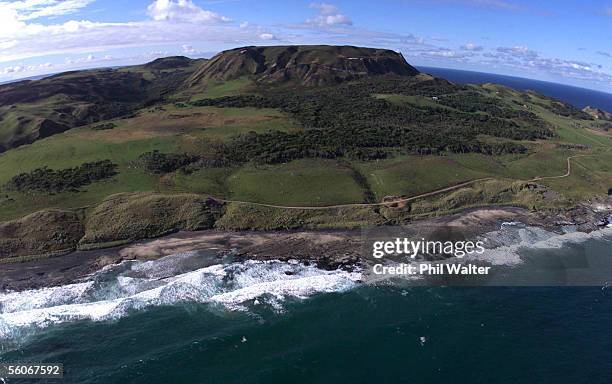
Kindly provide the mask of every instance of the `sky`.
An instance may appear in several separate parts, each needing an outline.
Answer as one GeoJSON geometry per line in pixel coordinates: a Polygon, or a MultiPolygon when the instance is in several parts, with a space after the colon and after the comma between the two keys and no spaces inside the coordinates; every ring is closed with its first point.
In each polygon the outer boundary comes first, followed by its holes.
{"type": "Polygon", "coordinates": [[[209,57],[222,50],[247,45],[342,44],[384,48],[400,51],[411,65],[471,70],[524,77],[584,87],[612,93],[612,0],[593,1],[449,0],[359,0],[324,2],[277,0],[25,0],[14,1],[0,0],[0,82],[76,69],[139,64],[164,56],[183,55],[194,58],[209,57]]]}

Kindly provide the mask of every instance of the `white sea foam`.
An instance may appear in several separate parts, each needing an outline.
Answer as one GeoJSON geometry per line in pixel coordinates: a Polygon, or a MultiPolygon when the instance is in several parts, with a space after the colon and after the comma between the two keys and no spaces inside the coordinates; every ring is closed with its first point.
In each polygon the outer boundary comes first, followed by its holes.
{"type": "Polygon", "coordinates": [[[505,265],[510,266],[522,263],[521,251],[527,248],[534,249],[559,249],[571,243],[581,243],[590,239],[600,239],[612,235],[612,230],[607,228],[589,233],[575,231],[571,231],[560,234],[546,230],[542,228],[517,225],[511,226],[503,225],[500,230],[486,234],[484,237],[487,250],[481,255],[473,253],[466,257],[466,259],[487,261],[493,265],[505,265]]]}
{"type": "Polygon", "coordinates": [[[164,258],[158,261],[134,262],[101,271],[82,283],[44,289],[0,294],[0,338],[10,338],[18,335],[21,331],[35,327],[43,328],[54,324],[82,320],[98,321],[122,318],[130,311],[139,310],[152,306],[171,305],[183,302],[212,303],[221,305],[230,310],[245,310],[252,301],[271,304],[273,308],[282,310],[282,301],[287,298],[305,298],[317,293],[345,291],[355,286],[361,278],[361,273],[338,270],[328,271],[296,262],[264,261],[246,261],[241,263],[219,264],[176,275],[168,276],[168,272],[179,270],[173,263],[184,263],[185,255],[177,255],[164,258]]]}
{"type": "MultiPolygon", "coordinates": [[[[12,338],[29,329],[80,320],[97,321],[121,318],[131,312],[154,306],[171,305],[183,302],[209,303],[223,306],[229,310],[246,310],[251,306],[268,305],[277,310],[282,310],[285,298],[303,299],[317,293],[342,292],[355,287],[362,278],[361,273],[338,270],[328,271],[305,265],[297,261],[251,261],[195,267],[201,262],[197,253],[183,253],[152,261],[133,261],[106,268],[90,276],[83,282],[57,287],[0,294],[0,338],[12,338]]],[[[520,252],[524,248],[559,248],[570,242],[578,242],[612,235],[612,229],[607,228],[587,234],[580,232],[558,234],[537,228],[514,223],[486,235],[488,251],[477,257],[496,265],[514,265],[522,262],[520,252]]]]}
{"type": "Polygon", "coordinates": [[[59,287],[47,288],[36,290],[32,290],[24,292],[15,292],[0,294],[0,313],[7,313],[16,312],[65,304],[79,302],[83,296],[92,286],[94,282],[90,281],[84,283],[72,284],[59,287]]]}

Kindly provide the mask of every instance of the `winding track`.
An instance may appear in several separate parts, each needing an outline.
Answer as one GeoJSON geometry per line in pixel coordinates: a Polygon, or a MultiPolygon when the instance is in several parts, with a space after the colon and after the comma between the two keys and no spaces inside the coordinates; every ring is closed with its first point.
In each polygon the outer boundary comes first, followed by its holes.
{"type": "Polygon", "coordinates": [[[574,158],[584,157],[595,156],[594,154],[589,154],[591,155],[577,155],[569,156],[567,159],[567,171],[565,174],[557,176],[536,177],[527,181],[536,181],[548,179],[555,179],[564,178],[570,176],[571,172],[571,162],[570,160],[574,158]]]}
{"type": "MultiPolygon", "coordinates": [[[[289,206],[261,203],[246,201],[226,199],[211,197],[213,199],[220,202],[248,205],[272,208],[306,210],[322,210],[342,208],[361,207],[372,207],[389,206],[403,203],[415,200],[420,198],[432,196],[457,189],[474,183],[496,179],[492,177],[486,177],[472,180],[451,186],[439,189],[425,193],[405,198],[398,199],[390,201],[375,203],[354,203],[320,206],[289,206]]],[[[575,155],[567,157],[567,170],[565,174],[556,176],[539,176],[525,181],[530,182],[551,179],[565,178],[571,175],[571,159],[575,158],[584,157],[595,156],[595,154],[587,155],[575,155]]]]}

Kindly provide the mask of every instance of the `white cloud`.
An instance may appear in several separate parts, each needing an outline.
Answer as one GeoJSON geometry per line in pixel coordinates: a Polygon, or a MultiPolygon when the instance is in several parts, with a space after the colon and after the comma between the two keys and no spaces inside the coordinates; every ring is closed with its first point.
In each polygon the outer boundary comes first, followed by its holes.
{"type": "Polygon", "coordinates": [[[338,12],[338,8],[334,5],[326,3],[313,3],[309,6],[312,8],[315,8],[319,10],[320,14],[324,15],[328,15],[337,14],[338,12]]]}
{"type": "Polygon", "coordinates": [[[111,55],[105,55],[100,57],[90,53],[85,56],[73,58],[65,58],[65,64],[70,65],[74,65],[87,64],[87,66],[91,66],[91,64],[111,61],[115,59],[115,57],[111,55]]]}
{"type": "Polygon", "coordinates": [[[4,50],[9,49],[13,47],[17,44],[17,41],[15,40],[11,40],[7,41],[4,41],[0,42],[0,50],[4,50]]]}
{"type": "Polygon", "coordinates": [[[0,24],[2,27],[0,30],[0,43],[5,43],[3,38],[20,35],[36,33],[44,29],[44,25],[32,23],[26,23],[31,20],[47,17],[54,17],[73,13],[90,4],[93,0],[24,0],[10,2],[0,1],[0,24]]]}
{"type": "Polygon", "coordinates": [[[228,39],[254,41],[254,33],[246,28],[238,33],[238,28],[225,27],[230,19],[194,5],[191,0],[156,0],[149,5],[148,10],[152,20],[129,22],[106,23],[83,20],[70,20],[63,23],[41,23],[27,20],[43,13],[64,14],[92,1],[88,0],[66,0],[67,5],[60,6],[61,1],[51,0],[26,0],[9,3],[0,1],[0,62],[14,61],[41,56],[64,53],[82,52],[84,48],[89,51],[102,51],[109,48],[143,46],[159,44],[183,43],[197,38],[210,41],[226,42],[228,39]]]}
{"type": "Polygon", "coordinates": [[[20,21],[31,20],[43,17],[54,17],[73,13],[85,7],[95,0],[21,0],[23,1],[0,2],[0,13],[3,13],[13,11],[17,14],[16,19],[20,21]]]}
{"type": "Polygon", "coordinates": [[[210,23],[227,22],[231,20],[214,12],[202,9],[196,5],[190,0],[156,0],[147,7],[148,14],[153,20],[160,21],[178,21],[196,23],[210,23]]]}
{"type": "MultiPolygon", "coordinates": [[[[455,49],[440,47],[441,39],[373,30],[362,27],[340,28],[353,23],[335,4],[315,3],[310,5],[315,15],[306,22],[295,25],[273,26],[230,22],[229,18],[199,7],[190,0],[149,0],[148,18],[139,21],[121,22],[94,22],[77,18],[64,22],[53,21],[52,16],[72,14],[93,0],[24,0],[8,2],[0,0],[0,63],[5,62],[5,68],[0,67],[0,76],[16,78],[50,72],[89,67],[145,62],[158,57],[180,54],[197,55],[203,54],[187,43],[198,41],[198,45],[210,51],[277,40],[282,34],[282,40],[294,44],[345,44],[384,47],[401,50],[417,62],[433,64],[460,63],[467,68],[471,65],[510,69],[516,73],[545,73],[552,76],[583,80],[612,87],[612,77],[598,64],[544,57],[524,45],[487,49],[471,41],[455,49]],[[71,56],[70,60],[54,61],[52,70],[40,64],[34,58],[53,55],[71,56]],[[126,48],[134,48],[135,52],[124,54],[126,48]]],[[[471,4],[492,7],[496,2],[475,0],[471,4]]],[[[603,61],[606,52],[601,51],[600,57],[603,61]]],[[[468,2],[470,0],[447,0],[468,2]]],[[[498,3],[498,7],[504,7],[503,3],[498,3]]]]}
{"type": "Polygon", "coordinates": [[[5,67],[1,70],[0,69],[0,74],[7,75],[11,74],[15,74],[27,72],[38,72],[45,71],[54,66],[51,63],[47,62],[36,65],[16,65],[5,67]]]}
{"type": "Polygon", "coordinates": [[[416,56],[426,59],[432,60],[448,60],[464,62],[475,55],[474,53],[470,52],[459,52],[446,48],[428,48],[430,49],[413,50],[412,53],[416,56]]]}
{"type": "Polygon", "coordinates": [[[196,53],[196,50],[192,47],[194,46],[188,45],[182,45],[182,47],[183,53],[188,54],[192,54],[196,53]]]}
{"type": "Polygon", "coordinates": [[[261,33],[259,36],[260,39],[263,40],[276,40],[276,36],[270,33],[261,33]]]}
{"type": "Polygon", "coordinates": [[[470,51],[474,51],[474,52],[483,50],[483,47],[475,44],[473,43],[468,43],[460,47],[463,50],[470,51]]]}
{"type": "Polygon", "coordinates": [[[3,68],[2,74],[8,74],[22,72],[26,69],[25,67],[17,65],[3,68]]]}
{"type": "Polygon", "coordinates": [[[559,58],[544,57],[539,53],[524,46],[517,46],[513,47],[498,47],[494,53],[487,52],[482,55],[485,59],[481,61],[482,64],[493,65],[498,65],[522,71],[530,70],[558,77],[601,83],[612,84],[612,76],[601,69],[601,65],[559,58]]]}
{"type": "Polygon", "coordinates": [[[16,10],[9,8],[5,5],[7,3],[0,3],[0,25],[2,25],[2,29],[0,31],[0,38],[4,36],[10,35],[20,30],[26,26],[25,22],[20,21],[18,12],[16,10]]]}
{"type": "Polygon", "coordinates": [[[307,20],[307,24],[315,25],[321,27],[330,27],[340,25],[352,25],[353,23],[351,19],[345,15],[340,13],[338,8],[334,5],[326,3],[311,3],[310,7],[318,10],[318,14],[315,16],[307,20]]]}

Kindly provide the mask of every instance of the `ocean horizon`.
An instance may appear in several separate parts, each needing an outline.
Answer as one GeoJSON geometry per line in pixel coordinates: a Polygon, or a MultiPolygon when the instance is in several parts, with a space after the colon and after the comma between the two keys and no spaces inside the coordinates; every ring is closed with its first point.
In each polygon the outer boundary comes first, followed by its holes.
{"type": "MultiPolygon", "coordinates": [[[[460,84],[473,84],[494,83],[503,85],[521,91],[532,90],[547,96],[559,99],[581,109],[587,106],[599,108],[612,113],[612,93],[574,86],[557,83],[513,76],[496,74],[492,73],[436,67],[422,66],[416,66],[417,70],[460,84]]],[[[0,82],[0,85],[8,84],[28,80],[32,81],[39,80],[52,76],[60,74],[61,73],[52,73],[50,74],[40,75],[5,81],[0,82]]],[[[114,68],[112,67],[97,67],[91,69],[114,68]]]]}
{"type": "Polygon", "coordinates": [[[600,91],[557,83],[519,77],[482,72],[435,67],[417,66],[417,70],[460,84],[475,84],[494,83],[503,85],[520,91],[532,90],[549,97],[552,97],[570,104],[581,109],[587,106],[599,108],[612,113],[612,93],[600,91]]]}
{"type": "MultiPolygon", "coordinates": [[[[519,245],[504,246],[494,253],[495,267],[504,281],[529,282],[531,278],[546,279],[543,284],[510,286],[409,286],[386,281],[376,284],[364,284],[359,271],[323,270],[297,262],[241,261],[211,265],[185,271],[190,260],[211,257],[212,251],[177,253],[158,260],[124,262],[98,272],[75,284],[20,292],[0,292],[0,362],[56,362],[64,364],[64,383],[265,383],[269,382],[322,383],[433,383],[452,382],[479,383],[609,383],[612,379],[612,333],[605,330],[612,321],[612,293],[606,283],[567,287],[567,270],[584,264],[588,254],[597,272],[608,273],[612,266],[610,233],[604,235],[572,232],[561,235],[518,223],[500,223],[500,230],[511,231],[511,236],[501,236],[496,240],[519,239],[519,245]],[[568,263],[569,269],[557,269],[559,262],[568,263]]],[[[567,101],[577,95],[573,87],[545,85],[525,78],[518,85],[567,101]]],[[[442,71],[435,74],[456,82],[472,83],[509,81],[506,77],[442,71]]],[[[581,102],[605,108],[593,94],[580,98],[581,102]]],[[[0,379],[0,383],[47,383],[55,381],[0,379]]]]}

